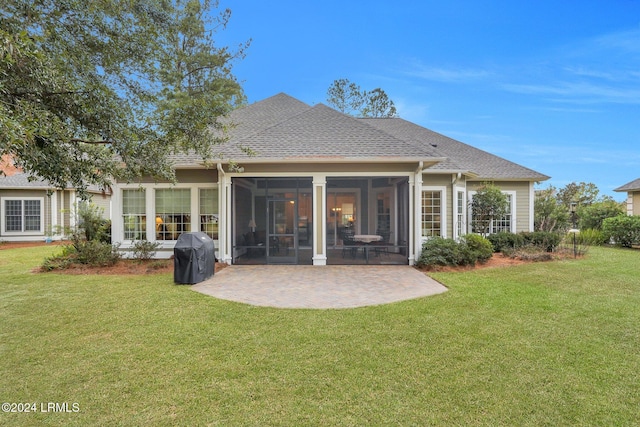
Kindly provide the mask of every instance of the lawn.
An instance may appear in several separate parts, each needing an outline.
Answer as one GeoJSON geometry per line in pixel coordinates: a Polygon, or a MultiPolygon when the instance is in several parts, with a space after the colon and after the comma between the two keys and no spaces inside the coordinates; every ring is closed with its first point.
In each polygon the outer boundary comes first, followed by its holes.
{"type": "Polygon", "coordinates": [[[637,425],[640,415],[640,251],[592,248],[586,258],[458,273],[438,273],[433,276],[451,289],[445,294],[382,306],[343,310],[287,310],[255,307],[220,300],[190,291],[188,286],[173,285],[170,273],[142,276],[78,276],[29,272],[57,247],[0,250],[0,402],[37,403],[36,413],[0,413],[0,425],[225,425],[521,425],[637,425]],[[49,402],[68,405],[69,412],[42,411],[49,402]]]}

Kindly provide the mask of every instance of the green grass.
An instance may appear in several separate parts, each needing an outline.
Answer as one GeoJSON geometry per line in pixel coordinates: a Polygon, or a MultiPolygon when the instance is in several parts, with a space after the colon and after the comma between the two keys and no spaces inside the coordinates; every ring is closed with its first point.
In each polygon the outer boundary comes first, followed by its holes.
{"type": "Polygon", "coordinates": [[[58,274],[34,274],[29,271],[57,248],[46,247],[0,251],[0,401],[5,402],[76,402],[81,408],[79,413],[0,413],[0,425],[261,425],[531,425],[638,425],[640,410],[640,251],[593,248],[585,259],[533,264],[510,268],[433,274],[451,290],[441,295],[383,306],[346,310],[284,310],[254,307],[220,300],[190,291],[188,287],[173,285],[171,275],[129,276],[77,276],[58,274]]]}

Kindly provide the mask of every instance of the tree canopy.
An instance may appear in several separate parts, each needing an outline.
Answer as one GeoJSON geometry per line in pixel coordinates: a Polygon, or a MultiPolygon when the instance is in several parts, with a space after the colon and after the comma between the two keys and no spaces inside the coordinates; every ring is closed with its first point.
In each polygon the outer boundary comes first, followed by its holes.
{"type": "Polygon", "coordinates": [[[477,193],[473,195],[470,205],[472,210],[472,214],[475,222],[474,227],[478,232],[484,236],[488,235],[490,231],[492,221],[503,217],[508,214],[509,202],[507,196],[496,185],[487,182],[477,189],[477,193]]]}
{"type": "Polygon", "coordinates": [[[213,35],[228,23],[230,10],[217,11],[218,2],[190,0],[140,0],[133,2],[121,0],[8,0],[0,5],[0,154],[10,154],[15,162],[32,176],[43,178],[60,188],[72,186],[82,191],[89,185],[109,186],[113,178],[131,180],[143,175],[172,180],[175,175],[167,157],[171,153],[191,151],[206,159],[213,157],[214,145],[223,140],[223,126],[219,119],[236,106],[245,102],[242,88],[231,72],[232,64],[243,56],[249,41],[233,49],[215,46],[213,35]]]}
{"type": "Polygon", "coordinates": [[[574,202],[576,206],[575,218],[578,222],[577,226],[581,229],[601,229],[604,219],[625,214],[624,203],[619,203],[607,195],[599,196],[599,190],[595,184],[582,182],[572,182],[559,189],[552,186],[541,190],[536,190],[535,201],[535,229],[542,231],[565,231],[572,226],[571,206],[574,202]]]}
{"type": "Polygon", "coordinates": [[[327,100],[328,104],[343,113],[360,117],[397,117],[397,112],[394,103],[382,89],[378,88],[368,91],[362,90],[359,85],[351,82],[347,79],[338,79],[333,82],[327,91],[327,100]]]}

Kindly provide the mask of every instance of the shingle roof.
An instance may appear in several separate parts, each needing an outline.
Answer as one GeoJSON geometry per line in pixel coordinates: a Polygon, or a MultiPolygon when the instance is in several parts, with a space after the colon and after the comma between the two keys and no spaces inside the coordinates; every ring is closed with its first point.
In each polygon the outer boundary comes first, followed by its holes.
{"type": "Polygon", "coordinates": [[[623,192],[640,190],[640,178],[637,179],[615,189],[614,190],[614,191],[619,192],[623,192]]]}
{"type": "Polygon", "coordinates": [[[19,173],[9,176],[0,176],[0,188],[13,188],[11,189],[20,188],[47,189],[51,189],[51,185],[47,182],[41,179],[29,180],[29,175],[23,172],[24,173],[19,173]]]}
{"type": "MultiPolygon", "coordinates": [[[[334,110],[322,104],[311,106],[282,93],[232,112],[226,120],[227,124],[232,124],[227,141],[218,147],[221,158],[242,162],[348,161],[404,161],[409,160],[438,162],[430,168],[435,171],[461,172],[487,179],[504,179],[545,180],[549,177],[399,118],[375,119],[354,118],[334,110]],[[252,158],[241,147],[247,147],[256,153],[252,158]]],[[[200,163],[198,156],[191,154],[172,156],[176,166],[186,166],[200,163]]]]}
{"type": "MultiPolygon", "coordinates": [[[[38,178],[31,180],[30,181],[28,173],[21,172],[10,176],[0,176],[0,189],[24,189],[43,190],[54,189],[55,187],[45,180],[38,178]]],[[[101,193],[102,191],[100,188],[94,185],[90,185],[87,190],[87,191],[95,193],[101,193]]]]}
{"type": "Polygon", "coordinates": [[[463,172],[469,171],[477,174],[477,179],[490,180],[521,179],[525,180],[544,181],[550,177],[505,159],[443,135],[402,119],[398,118],[380,118],[378,119],[360,119],[378,128],[418,145],[428,145],[433,147],[444,156],[446,156],[448,160],[429,168],[436,170],[459,170],[463,172]]]}

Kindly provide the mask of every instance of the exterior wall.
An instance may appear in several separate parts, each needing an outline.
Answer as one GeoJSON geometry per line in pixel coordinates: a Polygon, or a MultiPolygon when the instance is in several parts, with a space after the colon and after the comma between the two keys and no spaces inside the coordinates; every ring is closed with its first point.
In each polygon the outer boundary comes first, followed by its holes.
{"type": "Polygon", "coordinates": [[[0,240],[11,241],[40,241],[45,239],[46,232],[51,226],[51,202],[45,190],[41,189],[36,189],[32,190],[4,190],[0,191],[0,240]],[[41,201],[41,226],[39,231],[10,232],[6,231],[5,216],[5,199],[36,199],[41,201]]]}
{"type": "MultiPolygon", "coordinates": [[[[515,232],[522,232],[533,231],[533,188],[532,183],[528,182],[510,181],[497,181],[492,183],[497,186],[503,191],[515,192],[515,202],[516,206],[515,219],[515,232]]],[[[477,181],[470,181],[467,185],[467,191],[475,192],[478,188],[482,186],[483,182],[477,181]]]]}
{"type": "Polygon", "coordinates": [[[283,164],[243,164],[244,172],[240,175],[265,174],[293,174],[310,176],[312,174],[329,174],[345,172],[364,175],[369,175],[381,173],[410,173],[416,171],[416,162],[403,164],[369,163],[350,163],[320,164],[302,163],[281,165],[283,164]]]}
{"type": "Polygon", "coordinates": [[[104,194],[93,194],[90,201],[94,205],[101,209],[103,219],[111,219],[111,199],[110,195],[104,194]]]}
{"type": "MultiPolygon", "coordinates": [[[[147,241],[155,241],[155,223],[149,219],[155,218],[155,188],[191,188],[191,230],[198,231],[198,188],[218,188],[219,239],[216,244],[218,258],[225,262],[232,262],[232,228],[231,183],[233,178],[250,177],[310,177],[313,181],[314,230],[313,265],[326,265],[327,244],[323,228],[326,223],[326,181],[333,177],[347,177],[406,176],[409,181],[409,244],[408,263],[412,264],[420,250],[423,239],[422,234],[421,202],[422,190],[442,191],[442,236],[456,238],[465,233],[468,220],[467,198],[470,192],[476,191],[483,183],[479,181],[467,181],[463,175],[449,173],[435,174],[418,172],[415,162],[411,167],[407,165],[370,164],[366,165],[339,164],[329,165],[245,165],[242,173],[220,171],[211,169],[203,170],[177,170],[178,184],[156,183],[146,179],[134,184],[117,184],[112,197],[112,241],[121,243],[121,250],[130,251],[134,241],[123,241],[124,231],[122,212],[122,189],[146,188],[147,241]],[[463,233],[457,231],[458,192],[464,192],[463,233]]],[[[513,194],[515,212],[513,220],[515,232],[533,230],[533,184],[529,182],[506,181],[494,183],[500,188],[513,194]]],[[[158,257],[165,258],[172,255],[175,241],[161,241],[161,249],[157,252],[158,257]]]]}
{"type": "MultiPolygon", "coordinates": [[[[218,171],[214,169],[178,169],[176,172],[176,182],[182,184],[189,183],[212,182],[218,182],[218,171]]],[[[168,181],[157,181],[150,177],[142,177],[138,182],[128,184],[133,186],[142,185],[146,187],[155,185],[156,184],[165,184],[169,185],[172,183],[168,181]]],[[[118,185],[127,185],[126,183],[122,182],[118,185]]]]}
{"type": "Polygon", "coordinates": [[[634,192],[628,192],[627,203],[627,215],[640,215],[640,191],[636,191],[634,192]]]}

